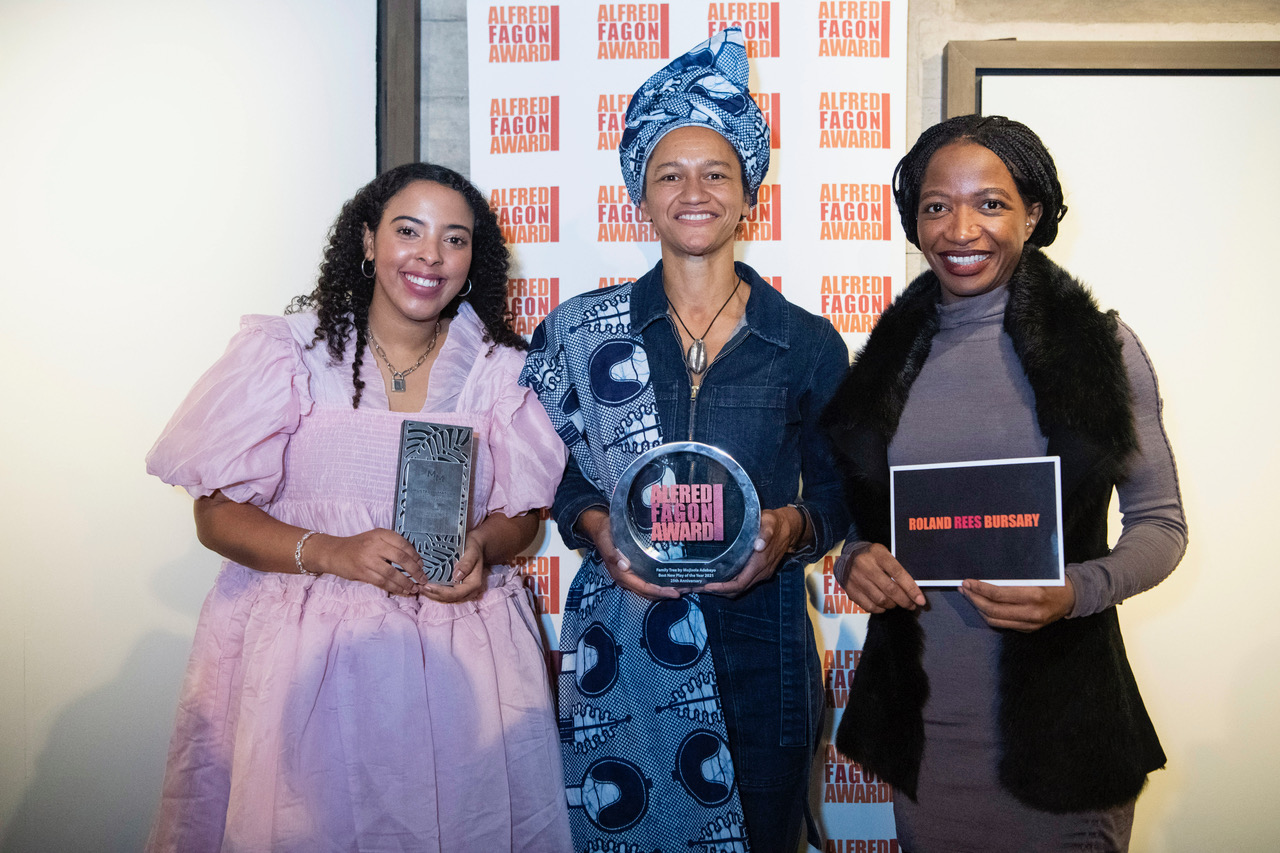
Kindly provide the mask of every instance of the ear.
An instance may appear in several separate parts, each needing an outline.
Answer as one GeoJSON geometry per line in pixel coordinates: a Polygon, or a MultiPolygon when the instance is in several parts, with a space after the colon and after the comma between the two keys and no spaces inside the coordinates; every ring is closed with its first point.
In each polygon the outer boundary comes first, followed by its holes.
{"type": "Polygon", "coordinates": [[[363,226],[363,247],[366,260],[374,261],[374,234],[365,223],[363,226]]]}
{"type": "Polygon", "coordinates": [[[1043,207],[1040,202],[1036,202],[1028,207],[1027,214],[1026,230],[1025,234],[1028,239],[1034,231],[1043,212],[1043,207]]]}
{"type": "Polygon", "coordinates": [[[754,207],[750,200],[749,193],[744,193],[743,203],[739,221],[744,221],[748,219],[753,211],[754,207]]]}
{"type": "Polygon", "coordinates": [[[652,222],[652,217],[649,212],[647,203],[647,199],[642,199],[637,205],[640,216],[640,221],[645,222],[652,222]]]}

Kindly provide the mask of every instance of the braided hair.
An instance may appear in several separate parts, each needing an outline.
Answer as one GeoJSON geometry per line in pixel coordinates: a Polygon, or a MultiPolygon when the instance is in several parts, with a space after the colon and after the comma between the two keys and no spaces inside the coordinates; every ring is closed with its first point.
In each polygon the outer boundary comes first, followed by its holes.
{"type": "Polygon", "coordinates": [[[918,248],[917,220],[921,188],[926,170],[933,155],[945,145],[958,142],[972,142],[990,150],[1001,160],[1009,171],[1025,205],[1042,204],[1042,215],[1027,243],[1037,247],[1049,246],[1056,239],[1059,223],[1067,212],[1054,161],[1039,137],[1026,125],[1002,116],[985,116],[973,114],[952,118],[927,129],[898,164],[893,175],[893,194],[907,239],[918,248]]]}
{"type": "MultiPolygon", "coordinates": [[[[310,348],[324,341],[333,363],[342,363],[348,342],[354,334],[356,344],[352,362],[353,408],[358,408],[365,384],[360,374],[367,346],[368,313],[374,290],[374,280],[363,275],[365,227],[375,232],[390,199],[414,181],[431,181],[459,192],[467,202],[475,219],[469,275],[472,290],[465,296],[485,328],[484,339],[494,345],[503,345],[519,349],[528,348],[524,339],[513,331],[507,303],[507,280],[510,258],[496,218],[482,194],[464,176],[443,166],[412,162],[389,170],[371,181],[344,204],[329,234],[317,284],[313,292],[293,298],[285,313],[294,313],[314,308],[317,314],[317,327],[310,348]]],[[[441,317],[454,318],[464,297],[461,292],[441,310],[441,317]]]]}

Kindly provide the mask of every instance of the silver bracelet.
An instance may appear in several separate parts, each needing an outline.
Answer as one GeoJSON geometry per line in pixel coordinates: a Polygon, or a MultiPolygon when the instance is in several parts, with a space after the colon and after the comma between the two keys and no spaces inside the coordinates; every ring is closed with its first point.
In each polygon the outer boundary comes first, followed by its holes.
{"type": "Polygon", "coordinates": [[[315,530],[309,530],[299,540],[295,548],[294,554],[295,564],[299,573],[315,577],[319,576],[319,573],[311,572],[305,569],[302,560],[302,552],[303,546],[309,537],[315,535],[319,532],[315,530]]]}
{"type": "Polygon", "coordinates": [[[803,542],[805,535],[812,527],[812,522],[808,510],[803,506],[792,503],[787,505],[796,510],[801,517],[802,523],[801,529],[797,544],[797,551],[803,550],[804,546],[803,542]]]}

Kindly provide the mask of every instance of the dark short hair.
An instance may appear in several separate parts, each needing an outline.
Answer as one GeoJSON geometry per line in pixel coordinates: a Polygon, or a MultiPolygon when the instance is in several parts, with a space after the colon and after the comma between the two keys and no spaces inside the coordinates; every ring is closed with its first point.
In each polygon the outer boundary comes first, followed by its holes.
{"type": "Polygon", "coordinates": [[[927,129],[898,164],[893,175],[893,194],[907,239],[918,247],[917,220],[921,186],[930,160],[939,149],[954,142],[972,142],[991,150],[1009,170],[1024,204],[1039,203],[1042,207],[1041,217],[1027,242],[1036,247],[1049,246],[1056,239],[1059,223],[1067,212],[1054,160],[1039,137],[1026,125],[1002,116],[984,116],[975,114],[952,118],[927,129]]]}
{"type": "Polygon", "coordinates": [[[458,172],[438,164],[410,163],[389,169],[358,191],[354,197],[345,203],[330,231],[315,290],[292,300],[286,314],[313,308],[317,311],[317,327],[312,346],[324,341],[332,360],[342,363],[348,341],[354,335],[356,343],[352,366],[354,388],[353,407],[358,407],[364,386],[361,370],[366,347],[368,312],[373,293],[373,280],[363,276],[365,227],[375,232],[390,199],[413,182],[424,181],[437,183],[461,194],[474,214],[475,226],[472,238],[472,259],[468,275],[472,286],[465,296],[461,293],[440,311],[443,317],[454,317],[462,301],[468,301],[485,327],[485,340],[523,350],[527,344],[511,327],[507,304],[509,256],[497,218],[478,189],[458,172]]]}

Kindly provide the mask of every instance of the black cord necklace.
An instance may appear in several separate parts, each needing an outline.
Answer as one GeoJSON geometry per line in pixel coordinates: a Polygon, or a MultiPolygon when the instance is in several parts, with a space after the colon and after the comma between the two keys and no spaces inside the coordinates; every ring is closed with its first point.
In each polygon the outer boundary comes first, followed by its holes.
{"type": "Polygon", "coordinates": [[[686,352],[686,363],[690,371],[696,376],[701,375],[707,366],[707,360],[705,338],[720,315],[736,293],[742,282],[740,274],[736,281],[735,286],[701,336],[695,338],[680,316],[673,303],[667,298],[668,304],[675,317],[685,332],[693,341],[686,352]]]}

